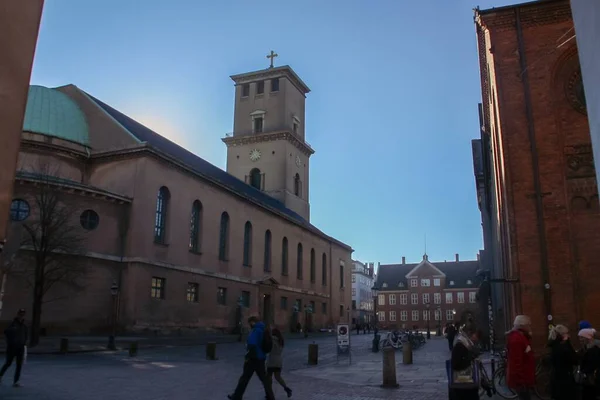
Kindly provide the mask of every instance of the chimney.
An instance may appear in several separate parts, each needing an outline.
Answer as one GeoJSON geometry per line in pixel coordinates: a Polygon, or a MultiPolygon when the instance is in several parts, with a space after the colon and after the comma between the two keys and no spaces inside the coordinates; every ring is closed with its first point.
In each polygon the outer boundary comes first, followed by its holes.
{"type": "Polygon", "coordinates": [[[457,252],[455,255],[455,261],[458,262],[459,262],[459,255],[457,252]]]}
{"type": "Polygon", "coordinates": [[[406,257],[404,256],[402,256],[402,264],[404,265],[406,262],[406,257]]]}

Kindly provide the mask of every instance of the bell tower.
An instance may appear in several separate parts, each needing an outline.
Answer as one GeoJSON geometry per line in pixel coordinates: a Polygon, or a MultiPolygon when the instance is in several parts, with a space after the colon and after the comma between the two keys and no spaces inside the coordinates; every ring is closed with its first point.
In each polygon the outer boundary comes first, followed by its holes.
{"type": "Polygon", "coordinates": [[[231,76],[235,84],[234,131],[221,140],[227,145],[227,172],[257,189],[265,192],[283,203],[308,221],[310,217],[309,194],[309,158],[315,152],[305,140],[305,99],[310,90],[306,85],[289,66],[274,67],[273,62],[277,54],[270,52],[270,68],[231,76]]]}

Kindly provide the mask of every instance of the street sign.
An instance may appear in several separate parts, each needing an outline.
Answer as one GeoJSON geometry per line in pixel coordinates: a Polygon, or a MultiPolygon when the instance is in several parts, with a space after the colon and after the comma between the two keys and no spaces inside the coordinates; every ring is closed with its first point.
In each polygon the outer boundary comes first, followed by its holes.
{"type": "Polygon", "coordinates": [[[340,355],[346,356],[350,356],[350,329],[349,324],[338,324],[336,334],[337,350],[337,354],[339,358],[340,355]]]}

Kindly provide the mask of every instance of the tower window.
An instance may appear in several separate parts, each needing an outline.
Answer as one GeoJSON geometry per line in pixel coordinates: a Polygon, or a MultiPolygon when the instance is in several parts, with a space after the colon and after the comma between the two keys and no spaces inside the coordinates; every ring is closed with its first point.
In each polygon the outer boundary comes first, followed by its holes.
{"type": "Polygon", "coordinates": [[[250,185],[260,190],[262,189],[262,179],[261,171],[257,168],[255,168],[250,171],[250,185]]]}
{"type": "Polygon", "coordinates": [[[271,92],[278,92],[279,90],[279,78],[275,78],[271,80],[271,92]]]}
{"type": "Polygon", "coordinates": [[[296,134],[298,133],[298,125],[295,121],[293,124],[293,133],[296,134]]]}
{"type": "Polygon", "coordinates": [[[264,81],[260,81],[258,82],[257,83],[257,90],[256,94],[263,94],[264,92],[264,81]]]}
{"type": "Polygon", "coordinates": [[[263,131],[263,117],[255,117],[253,120],[253,133],[262,133],[263,131]]]}
{"type": "Polygon", "coordinates": [[[301,195],[301,182],[300,177],[298,173],[297,172],[294,178],[294,193],[295,195],[300,197],[301,195]]]}
{"type": "Polygon", "coordinates": [[[242,97],[248,97],[249,95],[250,89],[250,85],[248,84],[243,84],[242,87],[242,97]]]}

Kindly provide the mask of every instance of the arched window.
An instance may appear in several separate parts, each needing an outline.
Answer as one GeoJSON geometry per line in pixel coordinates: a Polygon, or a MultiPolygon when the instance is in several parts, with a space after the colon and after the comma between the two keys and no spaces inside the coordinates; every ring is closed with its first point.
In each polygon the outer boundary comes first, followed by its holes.
{"type": "Polygon", "coordinates": [[[271,265],[272,243],[272,236],[270,230],[267,230],[265,233],[264,257],[264,271],[266,272],[270,272],[271,270],[271,265]]]}
{"type": "Polygon", "coordinates": [[[295,195],[300,197],[301,195],[301,182],[300,177],[298,173],[296,173],[294,179],[294,193],[295,195]]]}
{"type": "Polygon", "coordinates": [[[260,190],[262,189],[262,178],[261,171],[257,168],[255,168],[250,171],[250,185],[260,190]]]}
{"type": "Polygon", "coordinates": [[[316,259],[315,252],[314,248],[311,249],[310,258],[310,281],[311,283],[315,283],[316,279],[316,259]]]}
{"type": "Polygon", "coordinates": [[[298,243],[297,250],[297,279],[302,280],[303,278],[303,247],[301,243],[298,243]]]}
{"type": "Polygon", "coordinates": [[[158,190],[156,209],[155,219],[154,242],[164,244],[166,240],[167,219],[167,215],[170,197],[170,193],[167,187],[163,186],[158,190]]]}
{"type": "Polygon", "coordinates": [[[199,200],[195,200],[192,206],[190,221],[190,233],[189,250],[193,252],[199,252],[200,248],[200,230],[202,209],[202,205],[199,200]]]}
{"type": "Polygon", "coordinates": [[[326,253],[323,253],[322,256],[322,285],[325,286],[327,285],[327,258],[326,253]]]}
{"type": "Polygon", "coordinates": [[[285,236],[282,241],[282,259],[281,271],[282,275],[287,276],[288,274],[288,240],[285,236]]]}
{"type": "Polygon", "coordinates": [[[342,265],[339,266],[340,270],[339,272],[340,274],[340,288],[343,288],[344,286],[344,266],[342,265]]]}
{"type": "Polygon", "coordinates": [[[229,248],[229,216],[227,212],[223,212],[221,216],[220,228],[219,247],[219,260],[223,261],[227,261],[228,252],[229,248]]]}
{"type": "Polygon", "coordinates": [[[244,232],[244,237],[243,260],[243,266],[251,266],[252,243],[252,225],[250,221],[247,221],[245,225],[244,232]]]}

